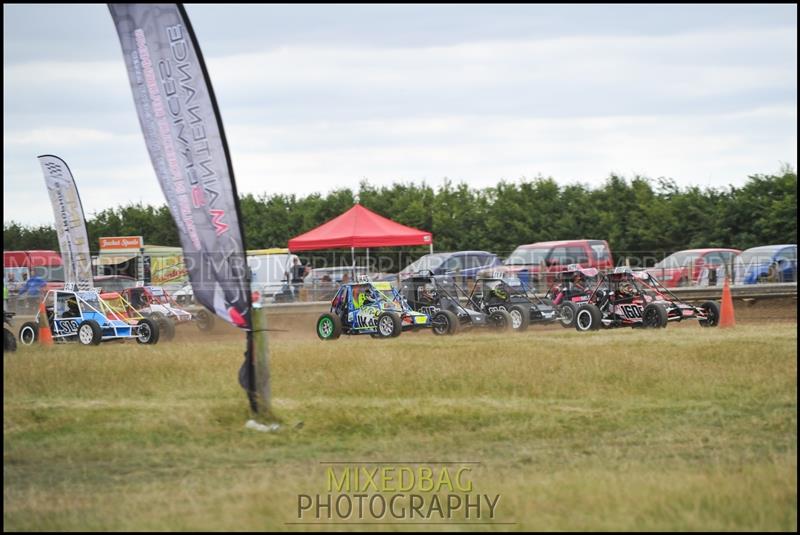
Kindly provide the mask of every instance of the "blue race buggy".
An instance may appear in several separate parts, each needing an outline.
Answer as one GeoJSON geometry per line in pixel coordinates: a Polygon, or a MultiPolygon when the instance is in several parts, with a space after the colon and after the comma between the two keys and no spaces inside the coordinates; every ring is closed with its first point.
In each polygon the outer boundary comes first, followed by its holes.
{"type": "Polygon", "coordinates": [[[104,341],[133,339],[142,344],[155,344],[160,336],[157,322],[147,318],[142,318],[135,324],[128,323],[116,313],[100,297],[95,289],[86,291],[54,290],[47,292],[43,301],[46,318],[40,318],[41,312],[37,312],[35,321],[23,324],[19,332],[19,341],[24,345],[31,345],[39,339],[39,325],[47,320],[54,342],[71,342],[76,341],[83,345],[97,345],[104,341]]]}
{"type": "Polygon", "coordinates": [[[399,336],[403,331],[433,327],[430,316],[412,310],[397,289],[388,282],[360,282],[341,285],[331,303],[330,311],[320,316],[316,325],[317,334],[321,340],[336,340],[343,334],[351,335],[368,334],[375,338],[387,338],[399,336]]]}

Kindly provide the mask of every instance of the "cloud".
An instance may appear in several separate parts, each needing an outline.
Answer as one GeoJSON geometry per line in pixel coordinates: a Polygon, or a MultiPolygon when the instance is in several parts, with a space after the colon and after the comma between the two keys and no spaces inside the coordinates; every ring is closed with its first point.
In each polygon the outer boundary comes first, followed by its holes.
{"type": "MultiPolygon", "coordinates": [[[[305,194],[342,187],[356,188],[363,177],[379,185],[397,180],[439,183],[446,176],[480,188],[504,179],[549,175],[564,183],[576,180],[596,184],[612,172],[674,177],[680,184],[720,185],[741,184],[749,174],[775,171],[783,160],[796,166],[797,25],[747,27],[747,21],[725,26],[672,25],[692,31],[655,31],[630,19],[625,32],[576,32],[556,16],[551,23],[562,27],[546,32],[515,31],[512,38],[498,38],[504,25],[494,21],[493,39],[475,39],[462,29],[456,37],[423,38],[426,31],[445,31],[445,22],[415,29],[421,39],[387,39],[378,46],[341,39],[287,39],[281,43],[258,37],[245,39],[214,29],[226,45],[202,42],[229,141],[240,192],[305,194]]],[[[75,53],[71,61],[52,61],[32,53],[4,62],[4,218],[47,223],[52,219],[35,154],[58,152],[73,168],[88,213],[132,201],[164,203],[143,143],[122,57],[107,62],[107,47],[119,47],[112,34],[97,55],[75,53]]]]}
{"type": "Polygon", "coordinates": [[[73,128],[52,127],[48,128],[37,128],[32,130],[5,132],[4,137],[4,145],[9,146],[31,145],[40,146],[51,146],[55,148],[69,147],[88,143],[93,144],[105,142],[115,138],[115,134],[111,132],[84,128],[73,128]]]}

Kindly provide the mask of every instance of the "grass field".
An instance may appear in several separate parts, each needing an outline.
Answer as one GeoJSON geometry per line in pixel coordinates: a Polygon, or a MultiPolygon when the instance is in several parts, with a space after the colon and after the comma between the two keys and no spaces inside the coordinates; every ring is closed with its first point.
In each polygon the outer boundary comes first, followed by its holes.
{"type": "MultiPolygon", "coordinates": [[[[571,330],[530,331],[522,335],[466,334],[443,339],[424,333],[383,341],[357,336],[326,344],[311,338],[278,337],[272,344],[273,406],[285,423],[279,433],[260,433],[243,428],[249,412],[236,379],[244,337],[204,339],[200,336],[154,346],[116,344],[84,349],[79,347],[25,348],[4,358],[4,526],[6,530],[257,530],[321,529],[287,523],[297,521],[297,495],[325,492],[324,464],[329,461],[476,461],[472,479],[477,492],[500,495],[495,526],[451,525],[446,529],[611,530],[797,530],[797,323],[742,325],[730,330],[704,329],[692,324],[655,331],[616,330],[582,335],[571,330]]],[[[414,528],[396,524],[366,526],[385,530],[414,528]]]]}

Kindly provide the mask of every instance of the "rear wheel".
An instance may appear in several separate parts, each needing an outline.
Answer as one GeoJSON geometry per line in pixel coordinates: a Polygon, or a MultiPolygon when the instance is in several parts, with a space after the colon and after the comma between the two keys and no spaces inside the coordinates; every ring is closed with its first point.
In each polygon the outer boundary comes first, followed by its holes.
{"type": "Polygon", "coordinates": [[[502,310],[496,310],[490,314],[488,318],[488,324],[492,330],[500,332],[506,332],[511,326],[513,321],[509,312],[502,310]]]}
{"type": "Polygon", "coordinates": [[[38,324],[35,322],[25,322],[20,329],[18,336],[20,343],[26,346],[29,346],[35,343],[38,339],[38,324]]]}
{"type": "Polygon", "coordinates": [[[705,312],[706,318],[699,320],[700,325],[704,327],[715,327],[719,324],[720,312],[719,304],[713,301],[709,301],[702,304],[700,308],[705,312]]]}
{"type": "Polygon", "coordinates": [[[172,340],[175,336],[176,330],[175,324],[171,318],[160,312],[154,312],[146,317],[150,319],[158,325],[159,333],[159,340],[166,341],[172,340]]]}
{"type": "Polygon", "coordinates": [[[658,303],[651,303],[646,305],[642,314],[642,326],[648,328],[662,328],[667,326],[668,320],[668,314],[664,306],[658,303]]]}
{"type": "Polygon", "coordinates": [[[398,314],[391,312],[384,312],[378,316],[377,323],[377,334],[382,338],[387,338],[399,336],[402,331],[402,320],[398,314]]]}
{"type": "Polygon", "coordinates": [[[156,322],[147,318],[143,318],[137,325],[137,343],[144,344],[153,344],[158,343],[160,331],[156,322]]]}
{"type": "Polygon", "coordinates": [[[157,322],[159,327],[160,337],[167,341],[174,339],[176,331],[175,325],[171,319],[165,317],[157,322]]]}
{"type": "Polygon", "coordinates": [[[575,325],[575,319],[579,306],[575,303],[570,301],[566,301],[560,305],[559,309],[559,321],[563,328],[572,327],[575,325]]]}
{"type": "Polygon", "coordinates": [[[595,304],[585,304],[578,309],[575,316],[575,326],[578,331],[583,332],[600,329],[602,316],[600,309],[595,304]]]}
{"type": "Polygon", "coordinates": [[[334,340],[339,338],[342,333],[341,319],[337,316],[329,313],[327,313],[320,316],[317,322],[317,326],[316,330],[319,338],[323,340],[334,340]]]}
{"type": "Polygon", "coordinates": [[[102,330],[99,324],[93,320],[85,320],[80,323],[78,327],[78,335],[77,337],[80,344],[85,345],[99,345],[102,340],[102,330]]]}
{"type": "Polygon", "coordinates": [[[511,327],[516,331],[524,331],[528,328],[530,319],[530,313],[527,307],[523,307],[518,305],[513,305],[508,311],[511,318],[511,327]]]}
{"type": "Polygon", "coordinates": [[[455,334],[458,332],[460,325],[457,315],[448,310],[441,310],[432,316],[432,329],[434,334],[439,335],[455,334]]]}

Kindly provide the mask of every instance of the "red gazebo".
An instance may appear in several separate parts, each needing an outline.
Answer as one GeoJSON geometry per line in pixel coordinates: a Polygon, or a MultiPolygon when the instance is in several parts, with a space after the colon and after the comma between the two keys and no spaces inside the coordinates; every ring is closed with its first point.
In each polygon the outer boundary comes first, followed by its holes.
{"type": "Polygon", "coordinates": [[[381,216],[356,203],[350,210],[314,229],[289,240],[288,247],[291,252],[329,249],[350,248],[354,259],[355,248],[367,248],[367,256],[370,247],[382,247],[428,245],[433,253],[433,238],[431,233],[403,225],[381,216]]]}

